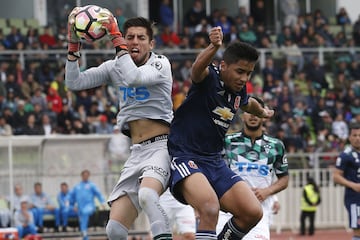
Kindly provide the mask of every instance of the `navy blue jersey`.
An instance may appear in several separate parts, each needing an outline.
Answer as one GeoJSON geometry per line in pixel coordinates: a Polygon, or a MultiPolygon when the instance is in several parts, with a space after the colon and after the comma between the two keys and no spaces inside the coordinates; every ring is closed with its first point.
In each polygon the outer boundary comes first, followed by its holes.
{"type": "Polygon", "coordinates": [[[189,156],[206,156],[219,159],[219,155],[223,149],[225,135],[236,113],[240,106],[248,104],[248,97],[245,86],[240,92],[235,93],[230,91],[224,87],[224,83],[220,80],[219,69],[215,66],[210,64],[208,76],[202,82],[193,84],[190,89],[187,97],[183,103],[176,111],[170,129],[170,133],[168,141],[168,149],[172,157],[189,156]]]}
{"type": "MultiPolygon", "coordinates": [[[[343,171],[343,176],[348,180],[356,183],[360,183],[360,153],[356,151],[356,150],[349,146],[341,153],[337,159],[336,164],[336,168],[337,168],[343,171]]],[[[350,188],[345,187],[345,203],[353,202],[357,202],[360,203],[360,193],[356,192],[350,188]]]]}

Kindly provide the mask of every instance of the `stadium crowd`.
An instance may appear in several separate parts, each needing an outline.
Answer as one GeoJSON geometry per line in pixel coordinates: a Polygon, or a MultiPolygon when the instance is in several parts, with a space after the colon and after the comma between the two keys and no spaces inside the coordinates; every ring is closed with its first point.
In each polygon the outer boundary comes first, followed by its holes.
{"type": "MultiPolygon", "coordinates": [[[[156,49],[170,48],[175,49],[201,49],[208,45],[208,29],[213,26],[221,26],[224,33],[224,45],[236,40],[244,41],[262,49],[278,49],[283,53],[280,58],[276,58],[269,52],[266,56],[265,67],[257,69],[247,87],[249,92],[264,99],[268,106],[276,110],[276,116],[265,124],[269,134],[283,140],[289,153],[298,152],[313,152],[317,150],[323,152],[338,151],[342,149],[348,136],[348,123],[360,120],[360,67],[358,63],[360,52],[351,51],[352,47],[360,47],[360,17],[352,23],[343,8],[337,13],[334,24],[342,27],[335,35],[330,29],[331,25],[320,9],[303,15],[299,14],[296,22],[290,25],[284,25],[279,33],[272,33],[267,28],[260,4],[250,15],[243,6],[239,8],[239,13],[235,16],[228,15],[226,9],[215,9],[207,17],[202,2],[195,0],[194,6],[185,13],[185,22],[180,32],[172,28],[171,13],[166,6],[162,6],[164,13],[160,16],[170,16],[157,24],[156,49]],[[340,47],[350,49],[343,54],[333,56],[332,66],[322,64],[317,53],[302,51],[302,49],[315,49],[324,47],[340,47]],[[351,33],[346,31],[351,26],[351,33]]],[[[27,60],[25,66],[22,65],[18,55],[0,55],[0,136],[19,135],[82,134],[111,134],[116,123],[117,102],[114,89],[105,86],[87,91],[69,92],[64,83],[64,60],[53,63],[47,60],[45,49],[66,49],[66,26],[44,27],[40,35],[37,29],[29,27],[27,34],[23,35],[16,27],[12,27],[10,34],[4,35],[0,28],[0,50],[39,50],[35,60],[27,60]]],[[[172,61],[173,79],[173,93],[174,111],[182,103],[191,84],[189,76],[193,58],[172,61]]],[[[83,44],[83,48],[94,49],[111,49],[107,42],[102,40],[91,44],[83,44]]],[[[232,129],[237,129],[242,122],[237,118],[232,129]]],[[[123,20],[122,11],[116,11],[117,18],[123,20]]],[[[104,61],[100,56],[96,61],[104,61]]]]}

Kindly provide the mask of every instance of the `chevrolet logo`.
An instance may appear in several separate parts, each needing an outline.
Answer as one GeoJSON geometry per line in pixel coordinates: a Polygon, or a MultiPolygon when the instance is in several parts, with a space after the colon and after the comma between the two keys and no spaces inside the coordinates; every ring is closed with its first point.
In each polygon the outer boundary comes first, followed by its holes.
{"type": "Polygon", "coordinates": [[[222,107],[215,107],[217,108],[213,110],[213,113],[217,114],[222,120],[232,120],[234,116],[234,115],[229,108],[225,107],[221,108],[222,107]]]}

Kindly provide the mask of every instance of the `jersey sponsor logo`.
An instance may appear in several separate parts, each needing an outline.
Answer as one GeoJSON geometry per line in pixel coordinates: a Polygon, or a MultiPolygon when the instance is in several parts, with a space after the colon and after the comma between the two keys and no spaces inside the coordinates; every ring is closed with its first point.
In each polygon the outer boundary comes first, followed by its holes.
{"type": "Polygon", "coordinates": [[[231,120],[233,119],[234,115],[235,114],[230,111],[232,110],[226,107],[218,107],[220,106],[216,107],[213,111],[213,113],[217,114],[221,119],[226,121],[231,120]]]}
{"type": "Polygon", "coordinates": [[[162,168],[157,166],[148,166],[146,167],[145,167],[144,171],[151,170],[155,172],[164,177],[167,177],[169,174],[169,172],[162,168]]]}
{"type": "Polygon", "coordinates": [[[266,176],[269,174],[269,166],[267,165],[260,164],[254,163],[238,162],[234,162],[236,163],[232,163],[238,168],[236,169],[240,172],[245,172],[249,173],[253,172],[257,172],[259,175],[266,176]]]}
{"type": "Polygon", "coordinates": [[[121,87],[123,86],[119,87],[119,90],[122,95],[123,102],[129,99],[134,99],[138,101],[141,101],[149,99],[150,95],[150,93],[147,88],[143,86],[141,87],[121,87]]]}

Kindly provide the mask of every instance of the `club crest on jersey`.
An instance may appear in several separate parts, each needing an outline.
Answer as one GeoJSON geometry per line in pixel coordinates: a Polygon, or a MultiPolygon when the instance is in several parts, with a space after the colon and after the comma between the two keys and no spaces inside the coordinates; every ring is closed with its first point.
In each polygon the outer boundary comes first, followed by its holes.
{"type": "Polygon", "coordinates": [[[162,66],[163,65],[159,62],[155,62],[150,65],[154,66],[157,70],[161,70],[162,66]]]}
{"type": "Polygon", "coordinates": [[[241,96],[236,96],[234,103],[234,109],[237,110],[238,110],[238,109],[240,105],[241,96]]]}
{"type": "Polygon", "coordinates": [[[218,107],[220,106],[216,107],[217,108],[213,110],[213,113],[217,114],[221,119],[226,121],[228,120],[232,120],[234,116],[234,115],[235,114],[230,111],[232,110],[226,107],[218,107]]]}
{"type": "Polygon", "coordinates": [[[190,168],[194,169],[198,169],[198,167],[194,162],[190,160],[189,162],[188,160],[188,164],[190,168]]]}

